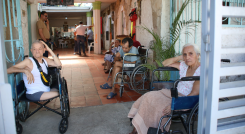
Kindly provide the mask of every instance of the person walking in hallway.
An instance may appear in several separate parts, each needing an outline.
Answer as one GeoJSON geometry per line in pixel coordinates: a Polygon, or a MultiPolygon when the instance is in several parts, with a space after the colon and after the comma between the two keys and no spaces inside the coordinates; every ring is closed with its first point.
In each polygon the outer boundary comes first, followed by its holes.
{"type": "MultiPolygon", "coordinates": [[[[77,52],[78,54],[78,47],[76,34],[77,34],[75,30],[74,35],[74,45],[75,43],[74,50],[74,56],[77,52]]],[[[75,24],[75,28],[79,25],[75,24]]]]}
{"type": "Polygon", "coordinates": [[[88,39],[88,45],[90,45],[90,43],[94,42],[93,37],[93,32],[90,26],[88,29],[87,35],[88,39]]]}
{"type": "Polygon", "coordinates": [[[86,56],[85,49],[85,44],[84,43],[86,39],[84,35],[85,34],[85,30],[90,27],[93,27],[93,25],[91,26],[84,26],[82,21],[79,22],[79,27],[78,25],[74,32],[76,32],[78,48],[79,52],[79,55],[81,55],[81,45],[82,47],[84,56],[86,56]]]}
{"type": "MultiPolygon", "coordinates": [[[[37,28],[37,39],[41,41],[43,41],[47,44],[49,44],[50,36],[49,27],[49,23],[48,16],[47,12],[43,11],[42,10],[40,17],[40,18],[37,22],[36,24],[37,28]]],[[[48,57],[48,51],[44,51],[46,52],[42,55],[45,57],[48,57]]]]}

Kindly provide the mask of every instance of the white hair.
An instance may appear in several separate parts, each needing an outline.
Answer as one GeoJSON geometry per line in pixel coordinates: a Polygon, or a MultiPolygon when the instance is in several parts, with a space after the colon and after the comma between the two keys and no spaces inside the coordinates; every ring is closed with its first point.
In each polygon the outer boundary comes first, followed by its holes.
{"type": "Polygon", "coordinates": [[[183,53],[184,48],[188,47],[189,46],[193,46],[195,53],[200,56],[201,54],[200,55],[200,50],[198,46],[195,44],[188,43],[184,45],[182,49],[182,55],[183,53]]]}
{"type": "MultiPolygon", "coordinates": [[[[38,43],[39,44],[43,44],[38,40],[37,40],[33,42],[31,46],[31,50],[33,47],[33,45],[38,43]]],[[[43,46],[44,48],[44,45],[43,46]]]]}

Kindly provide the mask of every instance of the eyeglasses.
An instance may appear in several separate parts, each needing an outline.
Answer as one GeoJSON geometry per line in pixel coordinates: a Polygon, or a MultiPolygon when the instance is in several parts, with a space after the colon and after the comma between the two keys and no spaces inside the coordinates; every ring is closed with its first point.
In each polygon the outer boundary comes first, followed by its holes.
{"type": "Polygon", "coordinates": [[[45,17],[48,17],[46,14],[45,17]]]}

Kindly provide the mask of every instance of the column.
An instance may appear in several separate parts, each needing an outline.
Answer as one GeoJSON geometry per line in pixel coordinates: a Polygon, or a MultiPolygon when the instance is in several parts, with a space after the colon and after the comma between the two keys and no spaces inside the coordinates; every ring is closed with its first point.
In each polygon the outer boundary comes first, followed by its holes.
{"type": "MultiPolygon", "coordinates": [[[[87,26],[93,25],[92,24],[91,18],[92,16],[92,12],[88,12],[86,13],[87,19],[87,26]]],[[[88,29],[87,28],[87,30],[88,30],[88,29]]]]}
{"type": "Polygon", "coordinates": [[[95,1],[97,2],[93,2],[93,11],[94,27],[94,53],[97,54],[101,54],[101,31],[100,20],[100,16],[101,2],[99,1],[95,1]]]}

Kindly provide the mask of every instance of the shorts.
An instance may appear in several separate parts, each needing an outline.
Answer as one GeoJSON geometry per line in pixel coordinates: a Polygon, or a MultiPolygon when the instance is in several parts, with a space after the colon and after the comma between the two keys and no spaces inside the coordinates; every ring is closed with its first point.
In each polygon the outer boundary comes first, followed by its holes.
{"type": "Polygon", "coordinates": [[[40,101],[40,98],[44,92],[42,91],[38,92],[37,92],[33,94],[26,94],[26,98],[32,101],[40,101]]]}

